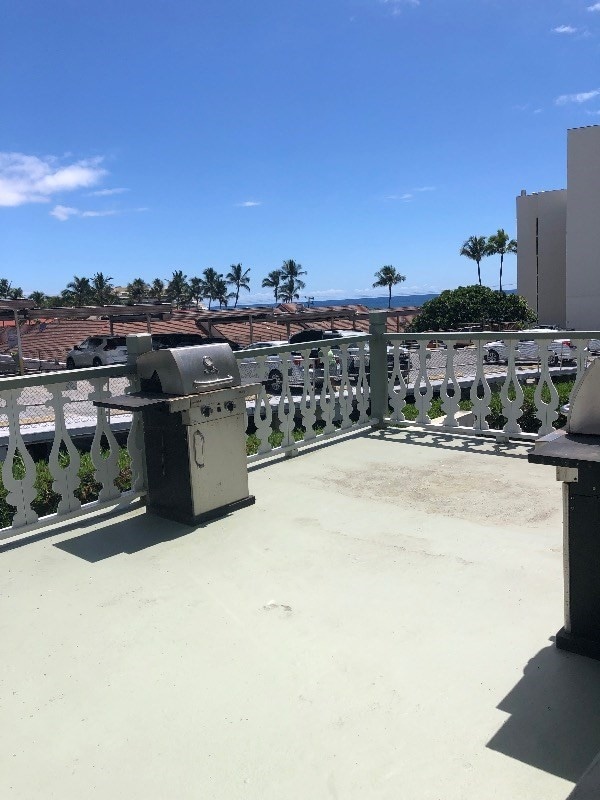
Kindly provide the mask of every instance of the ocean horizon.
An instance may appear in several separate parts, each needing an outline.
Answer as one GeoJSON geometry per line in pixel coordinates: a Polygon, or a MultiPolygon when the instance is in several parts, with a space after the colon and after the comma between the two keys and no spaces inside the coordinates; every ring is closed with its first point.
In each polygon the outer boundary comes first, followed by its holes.
{"type": "MultiPolygon", "coordinates": [[[[370,308],[387,308],[389,300],[387,296],[380,296],[376,297],[365,297],[341,299],[334,298],[328,299],[310,300],[310,308],[311,307],[358,305],[363,305],[370,308]]],[[[438,292],[429,294],[401,295],[392,296],[391,301],[392,308],[396,307],[411,306],[420,306],[426,301],[438,296],[438,292]]],[[[272,308],[274,304],[243,304],[238,303],[238,308],[254,308],[259,307],[272,308]]],[[[309,305],[308,300],[304,297],[302,301],[295,301],[307,307],[309,305]]]]}
{"type": "MultiPolygon", "coordinates": [[[[296,302],[307,307],[362,305],[371,308],[388,308],[388,296],[377,296],[375,297],[364,297],[340,299],[335,298],[327,299],[310,300],[310,304],[306,297],[296,302]]],[[[393,295],[391,299],[391,307],[395,308],[407,306],[420,307],[427,301],[439,296],[440,292],[436,293],[401,295],[393,295]]],[[[238,303],[237,308],[272,308],[276,305],[272,303],[243,304],[238,303]]],[[[515,294],[517,290],[512,288],[505,291],[506,294],[515,294]]]]}

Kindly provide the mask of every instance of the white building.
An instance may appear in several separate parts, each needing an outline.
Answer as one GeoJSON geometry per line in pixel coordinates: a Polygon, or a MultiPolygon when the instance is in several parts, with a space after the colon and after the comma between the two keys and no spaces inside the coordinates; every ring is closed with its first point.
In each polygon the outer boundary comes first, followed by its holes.
{"type": "Polygon", "coordinates": [[[593,330],[600,328],[600,125],[568,130],[567,148],[567,189],[530,194],[523,191],[517,199],[517,276],[518,291],[537,312],[540,324],[557,324],[568,329],[593,330]]]}

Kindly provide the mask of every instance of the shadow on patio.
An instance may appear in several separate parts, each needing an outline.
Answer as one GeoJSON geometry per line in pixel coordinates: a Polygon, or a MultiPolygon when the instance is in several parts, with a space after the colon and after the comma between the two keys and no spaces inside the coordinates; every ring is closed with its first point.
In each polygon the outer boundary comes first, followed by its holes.
{"type": "Polygon", "coordinates": [[[552,645],[538,652],[525,667],[523,677],[497,707],[510,716],[488,743],[491,749],[573,782],[578,780],[600,750],[600,662],[558,650],[552,645]]]}

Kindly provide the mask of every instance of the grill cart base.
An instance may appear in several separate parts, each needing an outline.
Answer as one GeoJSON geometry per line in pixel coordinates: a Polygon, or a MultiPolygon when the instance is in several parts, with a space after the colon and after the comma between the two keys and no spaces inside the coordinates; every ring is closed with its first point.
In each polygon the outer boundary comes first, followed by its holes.
{"type": "Polygon", "coordinates": [[[217,517],[254,503],[255,498],[249,494],[245,439],[245,390],[237,388],[206,393],[193,399],[193,405],[187,410],[175,411],[172,406],[150,406],[143,412],[144,434],[148,484],[147,507],[149,511],[163,517],[194,525],[217,517]]]}
{"type": "Polygon", "coordinates": [[[565,625],[556,635],[556,647],[600,660],[600,437],[593,435],[571,434],[561,430],[540,439],[528,457],[529,462],[555,466],[557,470],[557,479],[563,481],[564,588],[564,603],[565,625]]]}

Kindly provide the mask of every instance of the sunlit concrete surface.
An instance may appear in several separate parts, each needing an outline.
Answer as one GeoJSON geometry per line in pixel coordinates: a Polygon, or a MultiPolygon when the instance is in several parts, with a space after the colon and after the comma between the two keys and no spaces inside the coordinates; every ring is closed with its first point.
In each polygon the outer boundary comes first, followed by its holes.
{"type": "Polygon", "coordinates": [[[561,489],[551,468],[527,464],[526,447],[404,431],[363,434],[252,469],[250,480],[257,504],[197,530],[150,517],[141,509],[120,516],[94,519],[2,547],[0,797],[12,800],[106,798],[209,798],[213,800],[530,800],[562,800],[600,749],[600,663],[554,650],[551,638],[563,623],[561,489]]]}

